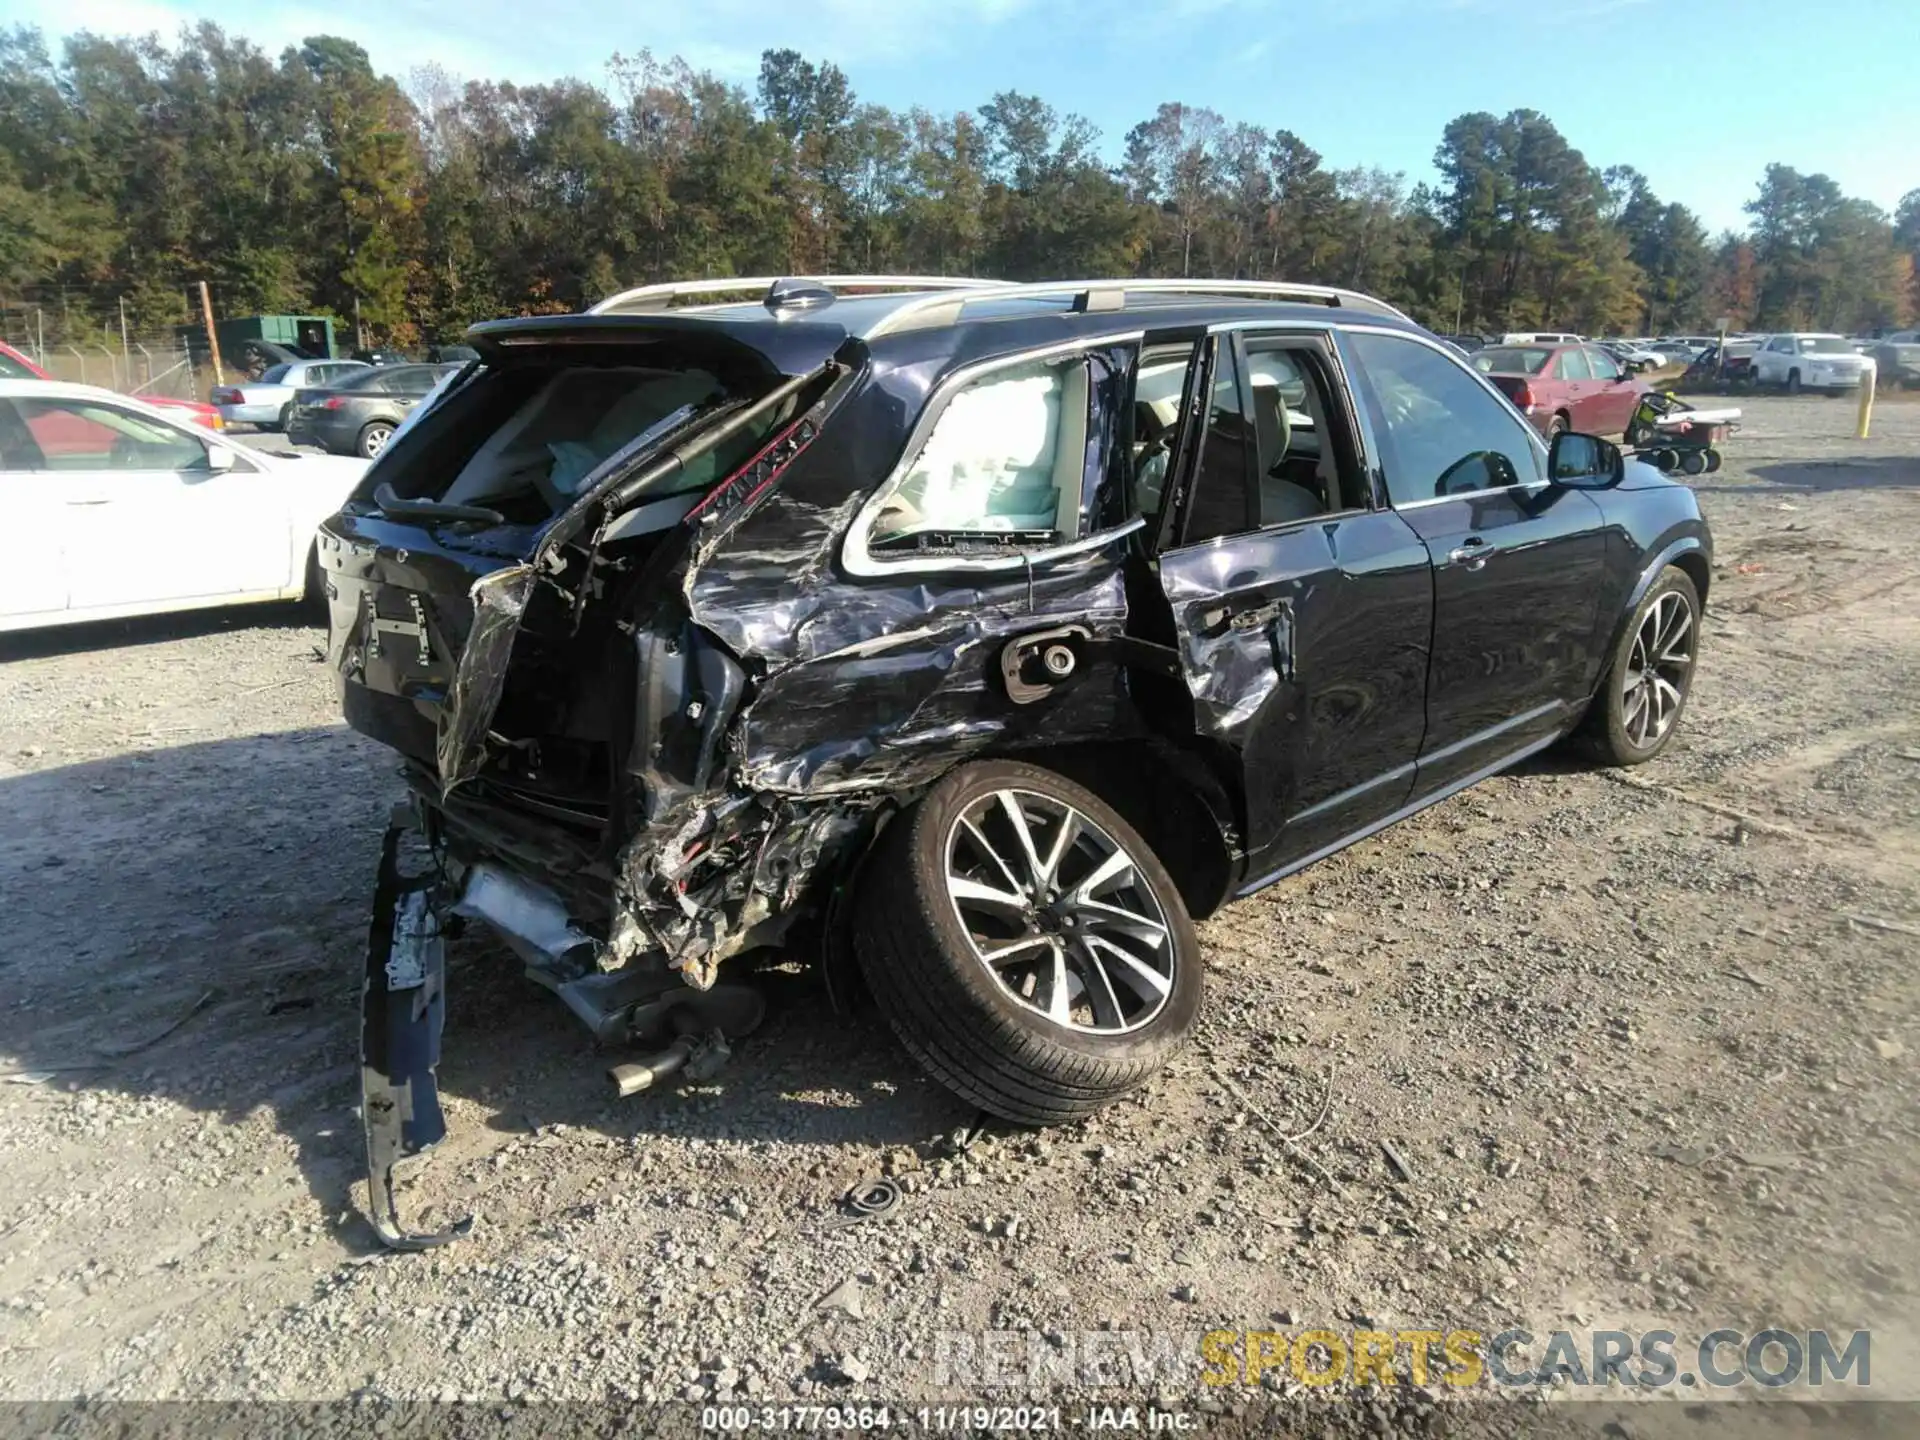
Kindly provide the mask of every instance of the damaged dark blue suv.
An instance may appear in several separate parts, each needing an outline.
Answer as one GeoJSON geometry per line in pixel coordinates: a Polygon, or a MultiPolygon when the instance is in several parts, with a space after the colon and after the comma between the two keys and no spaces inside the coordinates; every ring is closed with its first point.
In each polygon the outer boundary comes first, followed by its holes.
{"type": "Polygon", "coordinates": [[[399,433],[319,539],[347,720],[402,754],[413,800],[389,837],[369,956],[365,1081],[376,1220],[394,1243],[415,1243],[392,1213],[392,1164],[440,1138],[432,1076],[443,1000],[439,937],[459,916],[485,920],[602,1040],[666,1045],[620,1075],[629,1090],[701,1061],[758,1013],[728,964],[767,946],[819,958],[836,993],[861,980],[904,1044],[937,1079],[987,1111],[1030,1123],[1082,1116],[1145,1080],[1196,1025],[1203,974],[1192,920],[1574,733],[1613,764],[1648,760],[1670,741],[1687,698],[1710,575],[1710,538],[1691,492],[1592,436],[1561,435],[1549,451],[1505,398],[1446,346],[1382,302],[1342,290],[1248,282],[1110,281],[1030,285],[844,277],[644,287],[580,315],[491,322],[469,334],[479,356],[399,433]],[[411,875],[398,857],[407,826],[428,860],[411,875]]]}

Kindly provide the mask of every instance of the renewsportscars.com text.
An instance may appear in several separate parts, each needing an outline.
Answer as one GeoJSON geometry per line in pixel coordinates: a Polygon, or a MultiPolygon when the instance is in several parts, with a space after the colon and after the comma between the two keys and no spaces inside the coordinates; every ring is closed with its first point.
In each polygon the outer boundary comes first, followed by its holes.
{"type": "Polygon", "coordinates": [[[1126,1390],[1154,1386],[1184,1389],[1274,1385],[1287,1382],[1313,1387],[1417,1385],[1528,1387],[1556,1386],[1640,1389],[1834,1387],[1865,1389],[1871,1385],[1871,1332],[1719,1327],[1691,1337],[1666,1329],[1533,1332],[1519,1327],[1496,1331],[1438,1327],[1431,1329],[1304,1328],[1295,1330],[1125,1331],[945,1330],[934,1337],[934,1383],[945,1388],[1039,1391],[1055,1385],[1126,1390]]]}

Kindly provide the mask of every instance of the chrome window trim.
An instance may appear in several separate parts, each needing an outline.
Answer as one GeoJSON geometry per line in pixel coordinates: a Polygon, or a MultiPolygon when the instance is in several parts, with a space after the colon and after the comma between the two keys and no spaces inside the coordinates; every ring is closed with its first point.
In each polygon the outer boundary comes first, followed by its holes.
{"type": "Polygon", "coordinates": [[[1463,500],[1489,496],[1509,495],[1518,492],[1528,492],[1547,489],[1551,483],[1545,479],[1501,487],[1492,487],[1421,499],[1394,506],[1397,511],[1413,510],[1463,500]]]}
{"type": "MultiPolygon", "coordinates": [[[[1275,535],[1315,525],[1332,523],[1379,515],[1387,512],[1361,507],[1348,507],[1340,510],[1305,516],[1248,529],[1210,537],[1161,552],[1161,557],[1190,553],[1207,548],[1214,548],[1248,539],[1275,535]]],[[[1134,524],[1145,525],[1144,517],[1135,520],[1134,524]]]]}
{"type": "Polygon", "coordinates": [[[982,377],[1003,370],[1080,355],[1114,344],[1141,343],[1146,331],[1132,329],[1054,343],[972,363],[953,372],[939,383],[916,421],[898,461],[857,512],[842,544],[840,562],[848,574],[864,578],[921,573],[981,573],[1023,571],[1030,566],[1092,551],[1143,528],[1145,521],[1137,517],[1116,527],[1034,551],[988,556],[910,556],[895,560],[873,556],[866,540],[888,495],[904,479],[954,395],[982,377]]]}

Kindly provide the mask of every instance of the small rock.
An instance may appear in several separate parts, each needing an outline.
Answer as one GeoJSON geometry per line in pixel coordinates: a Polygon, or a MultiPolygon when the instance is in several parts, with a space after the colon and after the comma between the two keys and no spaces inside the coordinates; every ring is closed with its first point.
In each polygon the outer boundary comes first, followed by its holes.
{"type": "Polygon", "coordinates": [[[1197,1299],[1197,1293],[1195,1287],[1190,1283],[1179,1286],[1173,1293],[1173,1298],[1185,1303],[1194,1303],[1197,1299]]]}
{"type": "Polygon", "coordinates": [[[836,1310],[855,1320],[865,1319],[863,1291],[856,1278],[849,1277],[824,1296],[817,1303],[816,1308],[823,1311],[836,1310]]]}
{"type": "Polygon", "coordinates": [[[1891,1038],[1882,1037],[1874,1039],[1872,1043],[1876,1053],[1880,1058],[1888,1060],[1896,1059],[1905,1054],[1905,1046],[1901,1041],[1891,1038]]]}

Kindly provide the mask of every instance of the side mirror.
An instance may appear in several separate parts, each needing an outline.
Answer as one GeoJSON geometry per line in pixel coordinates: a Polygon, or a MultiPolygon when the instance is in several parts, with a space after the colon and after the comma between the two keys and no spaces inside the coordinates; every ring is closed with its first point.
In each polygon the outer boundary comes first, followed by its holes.
{"type": "Polygon", "coordinates": [[[1564,432],[1554,437],[1550,445],[1548,461],[1549,477],[1553,483],[1576,488],[1601,488],[1617,483],[1624,475],[1624,459],[1619,448],[1600,438],[1575,432],[1564,432]]]}
{"type": "Polygon", "coordinates": [[[217,473],[233,470],[236,456],[230,448],[220,445],[209,445],[208,450],[208,470],[217,473]]]}

